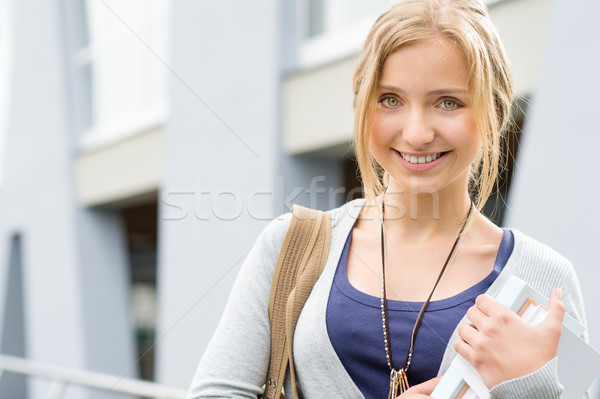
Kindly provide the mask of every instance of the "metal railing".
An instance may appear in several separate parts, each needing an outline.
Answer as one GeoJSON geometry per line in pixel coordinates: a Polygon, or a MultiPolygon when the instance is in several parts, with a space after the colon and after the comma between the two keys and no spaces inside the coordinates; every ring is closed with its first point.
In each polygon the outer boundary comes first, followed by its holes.
{"type": "Polygon", "coordinates": [[[172,387],[149,382],[100,373],[47,364],[27,359],[4,355],[0,355],[0,379],[4,372],[10,372],[50,380],[51,384],[49,394],[49,399],[60,399],[68,385],[74,385],[92,388],[108,392],[126,394],[142,397],[160,399],[184,399],[187,395],[187,390],[172,387]]]}

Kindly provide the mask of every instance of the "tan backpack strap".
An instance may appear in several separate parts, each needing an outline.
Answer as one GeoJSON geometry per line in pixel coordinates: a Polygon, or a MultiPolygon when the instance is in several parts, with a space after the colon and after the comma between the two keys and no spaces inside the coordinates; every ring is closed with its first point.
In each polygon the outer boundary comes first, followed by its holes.
{"type": "MultiPolygon", "coordinates": [[[[270,399],[279,399],[282,395],[282,387],[288,364],[291,360],[291,351],[295,326],[302,308],[325,265],[329,248],[331,229],[330,215],[322,212],[295,205],[292,210],[293,216],[284,241],[274,272],[269,303],[269,313],[271,328],[271,346],[269,367],[263,397],[270,399]]],[[[290,369],[294,393],[294,397],[297,398],[293,364],[290,369]]]]}
{"type": "Polygon", "coordinates": [[[307,260],[306,265],[288,299],[286,309],[286,344],[289,361],[293,395],[294,399],[298,398],[297,386],[295,375],[295,368],[293,358],[293,335],[301,312],[315,284],[322,272],[328,257],[331,234],[331,225],[330,214],[326,213],[323,217],[315,243],[310,256],[307,260]]]}

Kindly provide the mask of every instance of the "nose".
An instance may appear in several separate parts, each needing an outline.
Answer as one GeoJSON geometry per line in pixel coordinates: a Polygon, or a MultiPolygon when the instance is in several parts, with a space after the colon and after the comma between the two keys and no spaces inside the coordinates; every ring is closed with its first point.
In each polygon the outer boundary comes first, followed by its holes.
{"type": "Polygon", "coordinates": [[[428,122],[425,112],[421,109],[413,108],[405,115],[404,125],[402,133],[402,139],[414,149],[420,149],[431,143],[433,141],[435,134],[433,128],[428,122]]]}

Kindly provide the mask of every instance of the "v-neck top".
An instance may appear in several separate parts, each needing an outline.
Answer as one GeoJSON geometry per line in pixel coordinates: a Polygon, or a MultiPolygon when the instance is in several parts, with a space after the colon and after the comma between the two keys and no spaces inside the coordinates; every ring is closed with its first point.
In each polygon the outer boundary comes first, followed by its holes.
{"type": "MultiPolygon", "coordinates": [[[[326,321],[328,333],[332,344],[345,369],[366,398],[385,398],[388,392],[390,371],[387,363],[383,336],[380,303],[381,299],[367,294],[353,287],[347,278],[347,259],[352,236],[352,230],[346,241],[334,278],[327,307],[326,321]]],[[[412,361],[407,374],[410,386],[429,380],[437,375],[446,348],[454,330],[467,311],[474,303],[477,296],[485,292],[496,279],[504,267],[514,247],[514,238],[511,230],[504,230],[502,239],[492,271],[481,281],[464,291],[451,297],[430,302],[425,312],[415,341],[412,361]]],[[[397,370],[404,365],[415,321],[423,303],[394,300],[387,300],[388,320],[391,339],[393,364],[397,370]]]]}

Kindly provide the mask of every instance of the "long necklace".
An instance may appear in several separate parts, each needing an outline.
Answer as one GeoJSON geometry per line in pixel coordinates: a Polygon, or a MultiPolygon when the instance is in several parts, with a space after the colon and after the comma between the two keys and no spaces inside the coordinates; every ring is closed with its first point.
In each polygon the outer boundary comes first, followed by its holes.
{"type": "Polygon", "coordinates": [[[388,399],[396,399],[396,397],[406,391],[409,387],[407,376],[407,372],[412,360],[415,339],[418,331],[425,311],[433,295],[435,290],[443,277],[448,267],[452,262],[461,243],[463,238],[463,233],[471,215],[473,206],[471,203],[465,220],[449,253],[437,279],[427,299],[422,306],[413,327],[410,345],[404,365],[401,369],[394,369],[393,364],[391,346],[391,339],[389,331],[385,277],[385,229],[384,225],[385,203],[386,202],[382,201],[381,224],[381,247],[382,269],[382,286],[381,303],[382,323],[387,363],[390,369],[390,386],[388,399]]]}

